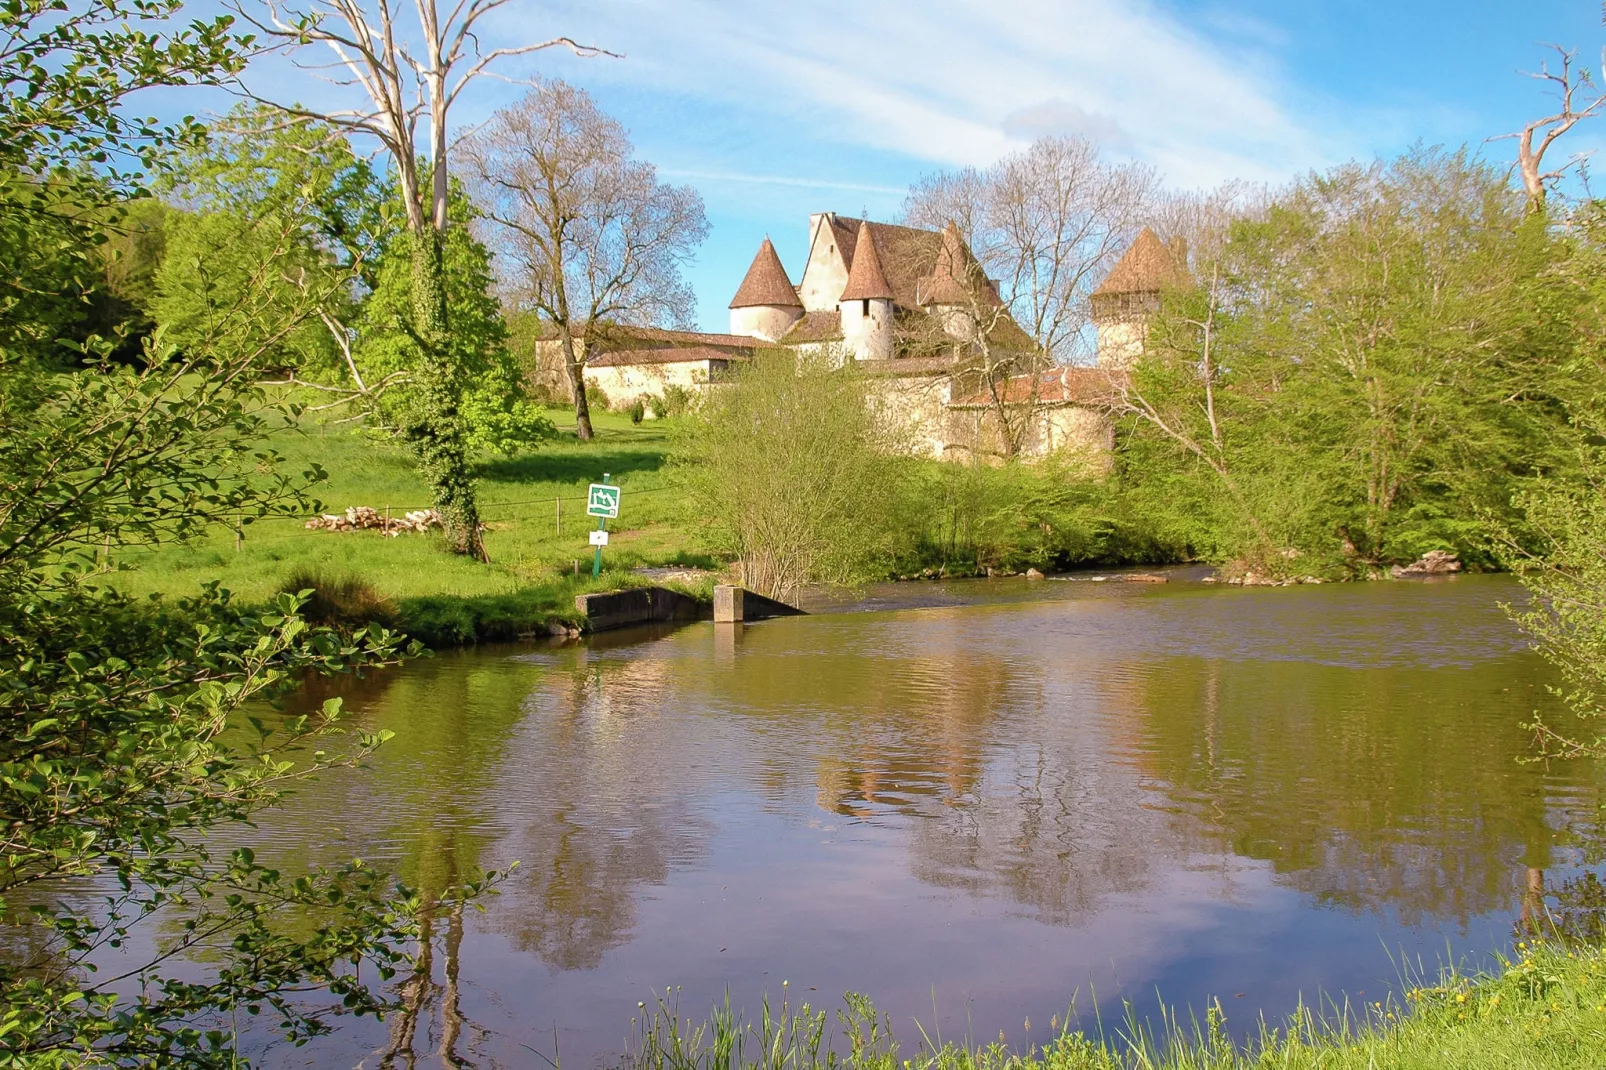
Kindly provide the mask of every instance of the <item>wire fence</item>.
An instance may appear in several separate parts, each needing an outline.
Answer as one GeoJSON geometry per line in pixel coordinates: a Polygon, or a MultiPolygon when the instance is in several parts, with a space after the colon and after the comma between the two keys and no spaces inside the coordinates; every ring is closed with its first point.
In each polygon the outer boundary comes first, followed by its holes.
{"type": "MultiPolygon", "coordinates": [[[[534,505],[548,505],[553,507],[554,537],[561,537],[563,526],[562,503],[589,501],[587,494],[569,495],[560,494],[509,501],[484,502],[480,504],[481,519],[511,519],[490,515],[505,510],[534,505]]],[[[330,531],[326,529],[305,529],[257,536],[249,532],[252,525],[235,524],[234,530],[236,537],[236,551],[245,543],[255,545],[278,543],[303,538],[358,534],[358,531],[330,531]]],[[[113,559],[144,556],[175,548],[173,544],[159,546],[113,549],[110,555],[113,559]]],[[[397,505],[387,503],[373,507],[387,514],[435,508],[433,503],[421,505],[397,505]]],[[[665,485],[645,488],[624,488],[630,496],[662,493],[676,488],[665,485]]],[[[311,518],[273,517],[258,522],[290,522],[300,524],[311,518]]],[[[317,515],[341,515],[344,510],[330,513],[317,515]]],[[[196,548],[192,542],[188,548],[196,548]]]]}

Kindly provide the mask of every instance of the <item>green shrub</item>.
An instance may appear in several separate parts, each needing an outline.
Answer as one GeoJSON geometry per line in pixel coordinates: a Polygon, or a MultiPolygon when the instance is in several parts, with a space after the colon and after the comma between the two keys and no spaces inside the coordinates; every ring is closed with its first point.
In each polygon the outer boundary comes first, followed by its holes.
{"type": "Polygon", "coordinates": [[[630,406],[629,413],[632,423],[638,425],[642,423],[646,415],[646,405],[642,398],[637,397],[630,406]]]}
{"type": "Polygon", "coordinates": [[[586,397],[588,406],[593,409],[604,410],[611,410],[613,404],[604,390],[594,383],[588,382],[586,386],[586,397]]]}
{"type": "Polygon", "coordinates": [[[387,628],[395,628],[399,619],[396,605],[362,578],[352,575],[329,578],[300,565],[293,571],[280,587],[282,593],[295,595],[302,591],[312,591],[302,606],[301,615],[310,623],[349,631],[375,622],[387,628]]]}

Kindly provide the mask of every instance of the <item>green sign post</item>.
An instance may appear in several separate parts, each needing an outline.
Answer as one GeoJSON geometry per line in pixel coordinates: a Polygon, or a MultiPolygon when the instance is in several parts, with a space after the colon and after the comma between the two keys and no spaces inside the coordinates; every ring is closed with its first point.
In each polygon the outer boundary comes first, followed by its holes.
{"type": "Polygon", "coordinates": [[[607,544],[606,524],[608,519],[618,517],[621,497],[620,487],[608,484],[609,474],[604,472],[603,483],[594,483],[589,485],[587,513],[598,518],[598,527],[590,538],[594,547],[593,578],[600,577],[603,546],[607,544]]]}

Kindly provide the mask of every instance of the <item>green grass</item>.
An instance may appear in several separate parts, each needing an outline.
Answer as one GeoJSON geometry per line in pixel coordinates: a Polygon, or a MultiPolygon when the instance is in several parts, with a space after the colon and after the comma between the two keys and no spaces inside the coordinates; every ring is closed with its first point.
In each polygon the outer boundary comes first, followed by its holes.
{"type": "Polygon", "coordinates": [[[1001,1040],[983,1045],[942,1043],[923,1035],[914,1051],[901,1052],[889,1026],[862,997],[850,995],[833,1028],[824,1015],[806,1005],[794,1010],[783,1001],[778,1015],[766,1004],[756,1022],[743,1022],[726,1007],[696,1026],[679,1018],[672,1001],[643,1009],[635,1040],[621,1062],[630,1070],[1182,1070],[1468,1070],[1499,1067],[1520,1070],[1597,1070],[1606,1065],[1606,950],[1526,943],[1492,975],[1467,977],[1450,970],[1434,984],[1409,988],[1404,1003],[1380,1002],[1357,1008],[1331,1008],[1324,1014],[1303,1010],[1277,1029],[1263,1024],[1254,1040],[1240,1045],[1230,1039],[1218,1004],[1203,1023],[1168,1020],[1158,1030],[1132,1021],[1080,1030],[1054,1023],[1055,1039],[1021,1053],[1001,1040]]]}
{"type": "MultiPolygon", "coordinates": [[[[388,539],[375,532],[308,531],[302,518],[271,519],[247,526],[237,550],[234,532],[220,529],[187,544],[119,554],[113,560],[128,570],[110,574],[109,581],[130,594],[185,595],[214,580],[246,602],[261,601],[281,588],[295,574],[325,577],[332,581],[359,580],[399,607],[403,628],[435,645],[513,636],[542,627],[550,619],[574,620],[573,594],[631,583],[630,570],[643,565],[716,565],[680,525],[681,509],[664,476],[670,435],[663,421],[633,425],[624,414],[594,413],[597,436],[590,444],[574,438],[572,414],[555,409],[548,414],[564,432],[559,439],[517,456],[488,455],[478,459],[479,497],[492,564],[485,565],[445,552],[437,534],[405,534],[388,539]],[[608,473],[623,490],[621,516],[608,524],[612,533],[601,584],[591,581],[588,533],[597,522],[584,514],[586,485],[608,473]]],[[[309,420],[272,438],[291,472],[317,461],[329,475],[315,490],[324,512],[337,513],[357,504],[400,513],[430,506],[430,495],[404,446],[349,426],[309,420]]]]}

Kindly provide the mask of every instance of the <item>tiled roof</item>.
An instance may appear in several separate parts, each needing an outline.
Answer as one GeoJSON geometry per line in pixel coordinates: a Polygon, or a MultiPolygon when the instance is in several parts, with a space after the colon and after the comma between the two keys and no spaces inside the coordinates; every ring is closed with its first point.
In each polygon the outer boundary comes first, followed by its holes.
{"type": "Polygon", "coordinates": [[[783,344],[792,344],[809,342],[840,341],[843,337],[840,312],[834,310],[806,312],[779,341],[783,344]]]}
{"type": "Polygon", "coordinates": [[[867,224],[884,277],[895,303],[905,308],[920,308],[918,283],[921,276],[930,274],[941,247],[941,235],[937,232],[834,215],[829,217],[833,237],[851,273],[856,256],[859,233],[867,224]]]}
{"type": "MultiPolygon", "coordinates": [[[[1005,404],[1016,405],[1033,403],[1050,406],[1079,405],[1094,407],[1110,404],[1126,380],[1126,373],[1113,369],[1086,367],[1063,367],[1033,375],[1014,376],[1002,383],[1000,393],[1005,404]]],[[[992,392],[984,389],[950,403],[955,407],[968,408],[985,407],[994,404],[992,392]]]]}
{"type": "Polygon", "coordinates": [[[729,306],[733,309],[756,306],[803,307],[770,239],[766,236],[729,306]]]}
{"type": "Polygon", "coordinates": [[[1186,281],[1186,267],[1177,254],[1167,247],[1151,229],[1145,227],[1098,288],[1094,290],[1092,296],[1097,297],[1136,293],[1157,292],[1186,281]]]}
{"type": "Polygon", "coordinates": [[[862,221],[856,237],[848,279],[840,298],[841,302],[871,299],[894,299],[894,293],[884,273],[874,234],[868,221],[862,221]]]}
{"type": "Polygon", "coordinates": [[[633,348],[612,350],[588,358],[587,365],[591,367],[609,367],[717,361],[747,360],[751,353],[736,353],[729,349],[711,346],[676,345],[674,346],[633,348]]]}

